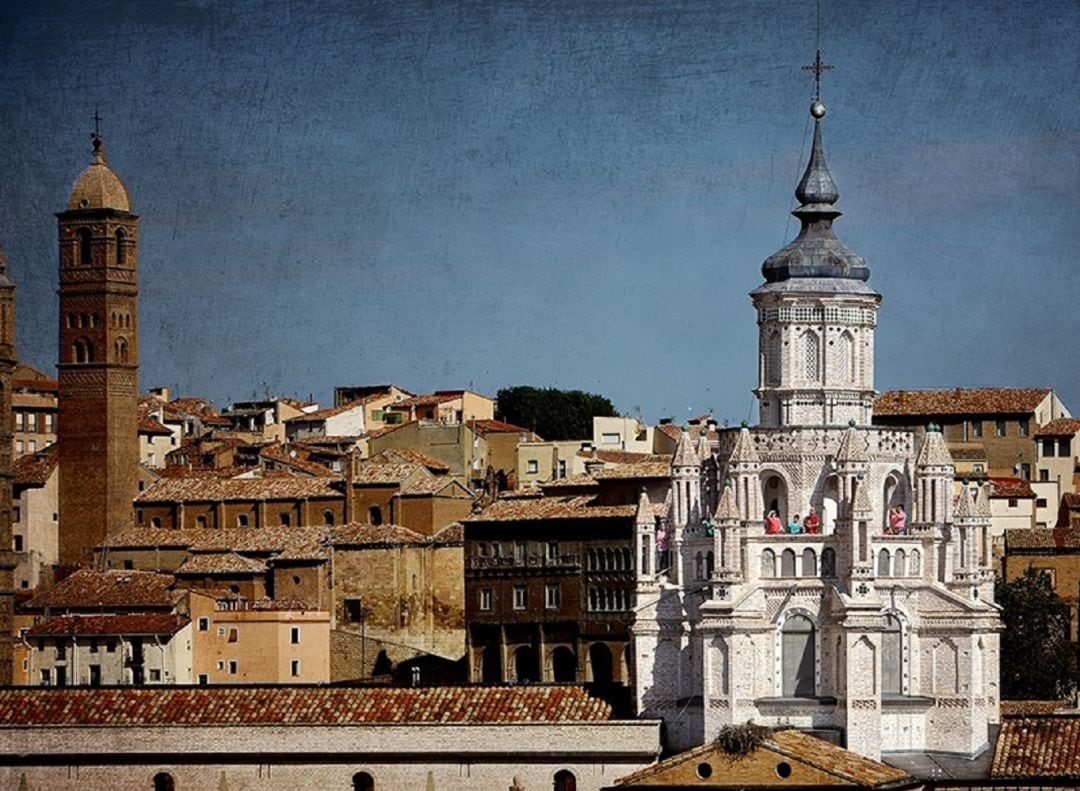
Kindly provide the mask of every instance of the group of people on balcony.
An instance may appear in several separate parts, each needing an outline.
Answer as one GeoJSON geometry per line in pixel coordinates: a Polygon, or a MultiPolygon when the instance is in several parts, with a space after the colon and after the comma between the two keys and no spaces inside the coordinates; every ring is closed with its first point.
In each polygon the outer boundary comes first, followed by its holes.
{"type": "Polygon", "coordinates": [[[770,510],[766,516],[765,523],[766,533],[771,535],[788,534],[821,534],[821,520],[815,508],[811,506],[805,521],[801,521],[800,515],[795,513],[785,528],[776,510],[770,510]]]}

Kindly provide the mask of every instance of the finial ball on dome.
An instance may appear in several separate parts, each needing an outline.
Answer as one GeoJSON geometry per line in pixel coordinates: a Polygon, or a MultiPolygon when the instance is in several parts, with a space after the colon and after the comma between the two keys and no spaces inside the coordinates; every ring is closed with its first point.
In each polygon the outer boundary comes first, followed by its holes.
{"type": "Polygon", "coordinates": [[[827,112],[827,108],[821,101],[815,100],[810,107],[810,112],[811,116],[818,120],[824,118],[827,112]]]}

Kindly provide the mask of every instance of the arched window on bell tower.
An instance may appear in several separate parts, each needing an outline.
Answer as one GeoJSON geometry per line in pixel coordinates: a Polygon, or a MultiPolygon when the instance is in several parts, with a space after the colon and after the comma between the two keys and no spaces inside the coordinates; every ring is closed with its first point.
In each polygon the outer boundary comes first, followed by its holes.
{"type": "Polygon", "coordinates": [[[123,228],[118,228],[115,233],[116,255],[116,264],[122,267],[126,262],[127,252],[125,243],[126,239],[126,234],[123,228]]]}
{"type": "Polygon", "coordinates": [[[92,254],[91,245],[92,235],[90,229],[85,227],[78,230],[78,260],[81,265],[90,265],[92,262],[92,254]]]}
{"type": "Polygon", "coordinates": [[[819,368],[819,343],[818,336],[813,332],[808,330],[803,335],[804,366],[805,379],[809,382],[816,382],[820,379],[819,368]]]}
{"type": "Polygon", "coordinates": [[[74,343],[73,350],[74,362],[79,363],[92,363],[94,360],[94,348],[92,343],[87,337],[80,337],[74,343]]]}
{"type": "Polygon", "coordinates": [[[114,346],[115,350],[115,362],[122,363],[128,363],[128,344],[125,338],[118,338],[115,342],[114,346]]]}

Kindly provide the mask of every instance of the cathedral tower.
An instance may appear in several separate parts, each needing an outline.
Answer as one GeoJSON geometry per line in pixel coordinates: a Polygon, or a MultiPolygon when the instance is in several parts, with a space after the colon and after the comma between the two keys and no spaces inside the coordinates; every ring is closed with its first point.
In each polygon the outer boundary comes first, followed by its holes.
{"type": "Polygon", "coordinates": [[[94,544],[131,523],[132,504],[137,492],[138,293],[137,280],[139,217],[132,212],[126,187],[106,162],[102,138],[93,134],[93,160],[74,183],[67,210],[57,214],[59,230],[59,410],[57,427],[59,454],[59,556],[62,567],[89,561],[94,544]]]}
{"type": "Polygon", "coordinates": [[[4,251],[0,247],[0,685],[12,684],[13,678],[13,639],[14,571],[17,560],[13,551],[13,458],[11,384],[17,357],[15,342],[15,287],[8,275],[8,264],[4,251]]]}
{"type": "Polygon", "coordinates": [[[825,106],[816,100],[811,109],[815,124],[811,157],[795,193],[801,205],[791,213],[802,223],[797,239],[766,260],[761,268],[766,282],[751,293],[758,317],[759,335],[759,383],[755,392],[759,400],[760,425],[765,429],[799,425],[842,426],[853,420],[858,425],[870,425],[874,395],[873,382],[874,331],[881,296],[865,284],[870,272],[864,260],[844,246],[833,233],[832,222],[842,214],[834,206],[840,196],[826,164],[821,131],[825,106]]]}

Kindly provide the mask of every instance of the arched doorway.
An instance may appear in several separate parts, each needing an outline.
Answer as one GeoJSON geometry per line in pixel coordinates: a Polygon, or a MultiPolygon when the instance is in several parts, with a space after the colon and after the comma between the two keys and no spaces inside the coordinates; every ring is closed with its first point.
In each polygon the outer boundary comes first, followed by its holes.
{"type": "Polygon", "coordinates": [[[816,666],[815,624],[805,616],[797,614],[788,618],[784,624],[781,637],[782,665],[782,696],[787,697],[814,697],[816,689],[815,676],[816,666]]]}
{"type": "Polygon", "coordinates": [[[498,646],[489,646],[483,650],[481,658],[481,679],[484,683],[493,684],[502,683],[502,670],[501,653],[498,646]]]}
{"type": "Polygon", "coordinates": [[[589,650],[589,658],[592,680],[596,684],[610,684],[613,680],[613,663],[611,651],[605,643],[593,643],[589,650]]]}
{"type": "Polygon", "coordinates": [[[553,786],[554,791],[576,791],[576,778],[574,774],[568,770],[561,770],[555,774],[553,786]]]}
{"type": "Polygon", "coordinates": [[[577,660],[575,654],[569,647],[559,646],[554,649],[551,654],[552,679],[556,682],[575,682],[577,678],[577,660]]]}
{"type": "Polygon", "coordinates": [[[537,652],[532,646],[521,646],[514,652],[514,662],[515,682],[520,683],[535,683],[540,681],[540,670],[537,652]]]}
{"type": "Polygon", "coordinates": [[[352,785],[353,791],[374,791],[375,786],[373,776],[366,772],[358,772],[352,776],[352,785]]]}
{"type": "Polygon", "coordinates": [[[786,525],[788,517],[788,494],[786,482],[781,476],[775,473],[766,471],[762,475],[762,494],[764,515],[771,511],[775,511],[779,517],[782,525],[786,525]]]}
{"type": "Polygon", "coordinates": [[[153,787],[154,791],[175,791],[175,781],[171,774],[164,772],[158,772],[153,778],[153,787]]]}

